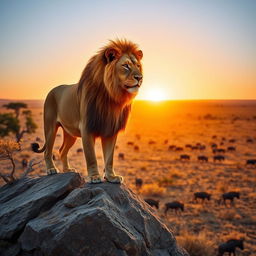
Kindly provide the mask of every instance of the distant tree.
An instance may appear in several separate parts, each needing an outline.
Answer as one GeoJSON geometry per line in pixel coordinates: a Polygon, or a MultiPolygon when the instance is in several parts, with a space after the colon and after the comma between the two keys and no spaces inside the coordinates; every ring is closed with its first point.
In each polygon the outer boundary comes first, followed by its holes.
{"type": "Polygon", "coordinates": [[[0,173],[0,177],[7,183],[11,183],[16,180],[15,179],[14,175],[15,169],[15,162],[13,158],[13,153],[16,151],[20,150],[20,145],[16,142],[15,142],[8,140],[0,140],[0,160],[10,160],[12,165],[12,169],[10,174],[4,174],[0,173]]]}
{"type": "Polygon", "coordinates": [[[8,105],[5,105],[10,109],[14,109],[15,105],[16,106],[15,111],[16,115],[15,116],[11,113],[6,113],[0,114],[0,137],[4,137],[9,135],[11,133],[15,134],[16,140],[19,143],[25,133],[26,133],[30,134],[35,132],[37,128],[37,126],[32,117],[32,112],[29,110],[25,110],[21,113],[25,119],[25,127],[21,128],[20,121],[17,117],[21,116],[20,115],[20,108],[25,108],[27,104],[23,103],[16,103],[12,106],[10,102],[8,105]]]}
{"type": "MultiPolygon", "coordinates": [[[[0,178],[1,178],[8,184],[10,184],[14,182],[18,178],[14,176],[16,168],[16,167],[14,159],[14,152],[19,151],[20,151],[20,147],[19,143],[10,140],[6,140],[0,139],[0,161],[3,160],[10,160],[12,165],[11,172],[7,174],[4,174],[0,172],[0,178]]],[[[21,178],[25,177],[25,176],[33,171],[34,171],[34,166],[40,163],[42,160],[36,162],[35,159],[31,159],[33,160],[30,160],[27,167],[23,173],[20,177],[21,178]]]]}
{"type": "Polygon", "coordinates": [[[11,109],[15,111],[16,119],[18,119],[20,114],[20,109],[23,108],[27,108],[27,104],[20,102],[11,102],[2,106],[8,109],[11,109]]]}

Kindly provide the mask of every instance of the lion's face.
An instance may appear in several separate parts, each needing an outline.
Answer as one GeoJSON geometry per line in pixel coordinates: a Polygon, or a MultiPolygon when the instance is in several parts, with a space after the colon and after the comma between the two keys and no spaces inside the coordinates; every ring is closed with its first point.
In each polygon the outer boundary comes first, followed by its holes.
{"type": "Polygon", "coordinates": [[[118,61],[116,65],[116,72],[120,82],[119,86],[126,91],[131,94],[137,94],[138,91],[142,83],[143,76],[142,73],[142,69],[141,64],[133,54],[129,55],[125,53],[118,61]]]}
{"type": "Polygon", "coordinates": [[[114,49],[108,49],[105,53],[106,58],[108,63],[105,68],[104,78],[104,82],[107,89],[110,95],[118,101],[125,101],[134,98],[137,94],[140,87],[142,83],[143,78],[142,71],[142,66],[140,62],[142,57],[142,53],[139,49],[136,53],[127,53],[121,54],[118,50],[114,49]]]}

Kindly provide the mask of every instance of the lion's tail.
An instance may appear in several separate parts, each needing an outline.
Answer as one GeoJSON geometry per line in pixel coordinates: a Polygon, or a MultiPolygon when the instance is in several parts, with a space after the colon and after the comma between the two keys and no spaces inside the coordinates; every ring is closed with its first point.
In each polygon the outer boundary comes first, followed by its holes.
{"type": "Polygon", "coordinates": [[[44,144],[44,145],[40,150],[39,148],[39,144],[37,143],[31,143],[31,147],[33,151],[33,152],[40,153],[44,152],[46,148],[46,144],[44,144]]]}

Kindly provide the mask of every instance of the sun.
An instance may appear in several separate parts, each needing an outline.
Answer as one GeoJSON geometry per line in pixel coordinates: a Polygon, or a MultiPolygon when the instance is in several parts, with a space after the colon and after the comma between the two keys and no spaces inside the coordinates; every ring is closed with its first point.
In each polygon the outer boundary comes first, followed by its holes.
{"type": "Polygon", "coordinates": [[[148,100],[156,102],[165,100],[167,99],[167,95],[165,94],[163,90],[159,89],[151,89],[146,93],[146,97],[144,97],[148,100]]]}

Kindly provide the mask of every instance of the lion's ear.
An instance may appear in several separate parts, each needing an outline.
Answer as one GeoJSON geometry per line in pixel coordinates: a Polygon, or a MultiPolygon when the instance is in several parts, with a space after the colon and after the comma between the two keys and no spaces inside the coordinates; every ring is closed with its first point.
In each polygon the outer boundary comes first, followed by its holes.
{"type": "Polygon", "coordinates": [[[113,48],[110,48],[105,51],[105,56],[107,60],[108,63],[119,57],[120,53],[119,55],[119,51],[113,48]]]}
{"type": "Polygon", "coordinates": [[[141,60],[143,56],[143,52],[140,50],[139,49],[136,53],[137,58],[140,60],[141,60]]]}

